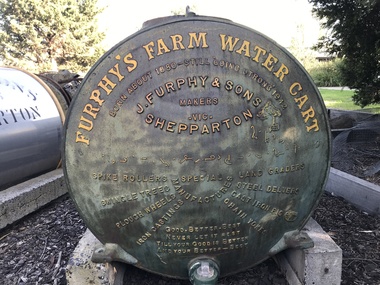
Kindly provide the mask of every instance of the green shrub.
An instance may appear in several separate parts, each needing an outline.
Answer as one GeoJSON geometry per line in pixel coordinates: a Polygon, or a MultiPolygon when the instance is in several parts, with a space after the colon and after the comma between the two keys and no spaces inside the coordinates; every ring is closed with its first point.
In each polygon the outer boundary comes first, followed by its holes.
{"type": "Polygon", "coordinates": [[[309,73],[313,80],[315,84],[319,87],[325,87],[342,86],[341,79],[341,75],[340,71],[339,66],[342,62],[339,60],[334,60],[332,61],[324,62],[320,62],[311,68],[310,67],[309,73]]]}

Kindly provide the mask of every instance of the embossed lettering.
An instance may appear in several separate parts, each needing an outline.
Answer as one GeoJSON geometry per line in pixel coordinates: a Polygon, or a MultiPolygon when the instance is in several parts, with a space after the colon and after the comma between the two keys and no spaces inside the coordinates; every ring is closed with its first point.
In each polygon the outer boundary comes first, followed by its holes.
{"type": "Polygon", "coordinates": [[[234,38],[231,36],[227,36],[223,34],[220,34],[221,44],[221,49],[224,51],[234,52],[238,54],[244,55],[246,57],[250,58],[254,61],[261,64],[265,69],[271,72],[282,82],[283,82],[285,76],[289,74],[289,68],[284,64],[282,62],[280,66],[277,70],[273,71],[274,67],[279,63],[278,59],[274,55],[263,48],[257,45],[251,48],[252,43],[246,40],[241,40],[238,38],[234,38]]]}
{"type": "MultiPolygon", "coordinates": [[[[148,60],[152,60],[157,56],[159,56],[165,53],[169,53],[172,51],[176,51],[185,49],[183,42],[184,40],[182,35],[177,34],[169,36],[171,40],[168,44],[161,38],[155,42],[151,41],[145,45],[142,46],[148,56],[148,60]]],[[[196,47],[199,48],[208,48],[206,33],[205,32],[197,33],[192,32],[188,34],[188,43],[187,48],[192,49],[196,47]]]]}

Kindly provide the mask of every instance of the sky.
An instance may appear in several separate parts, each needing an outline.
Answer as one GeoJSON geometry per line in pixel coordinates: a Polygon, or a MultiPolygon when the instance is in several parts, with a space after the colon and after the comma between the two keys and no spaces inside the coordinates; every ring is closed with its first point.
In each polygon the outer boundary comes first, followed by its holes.
{"type": "Polygon", "coordinates": [[[200,0],[98,0],[99,6],[106,7],[104,12],[99,17],[99,30],[106,32],[106,38],[105,45],[108,50],[119,42],[140,29],[145,21],[160,17],[172,16],[174,11],[184,15],[188,5],[191,11],[198,15],[224,18],[243,25],[258,31],[285,47],[289,47],[293,38],[298,38],[303,37],[304,47],[309,47],[317,43],[317,40],[320,35],[319,21],[313,17],[311,11],[312,6],[305,0],[259,0],[241,1],[230,0],[228,1],[200,0]]]}

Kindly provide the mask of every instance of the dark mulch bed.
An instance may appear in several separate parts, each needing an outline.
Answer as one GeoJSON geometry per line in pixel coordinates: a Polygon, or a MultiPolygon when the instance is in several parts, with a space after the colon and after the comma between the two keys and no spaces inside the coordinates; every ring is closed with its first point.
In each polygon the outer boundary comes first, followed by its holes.
{"type": "Polygon", "coordinates": [[[372,216],[362,212],[341,198],[331,196],[326,194],[321,200],[313,216],[314,218],[330,236],[341,248],[343,253],[343,259],[342,284],[351,285],[357,284],[364,285],[380,285],[380,217],[372,216]]]}
{"type": "Polygon", "coordinates": [[[64,197],[56,200],[45,207],[0,232],[0,276],[1,284],[66,284],[65,277],[65,268],[70,255],[73,251],[86,228],[74,207],[73,203],[66,194],[64,197]]]}

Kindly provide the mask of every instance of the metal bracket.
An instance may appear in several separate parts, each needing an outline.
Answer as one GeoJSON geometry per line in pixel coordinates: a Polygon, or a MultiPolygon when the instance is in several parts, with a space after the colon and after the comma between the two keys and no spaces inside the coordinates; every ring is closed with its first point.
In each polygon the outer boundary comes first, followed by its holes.
{"type": "Polygon", "coordinates": [[[313,241],[306,232],[302,231],[295,230],[295,231],[286,232],[283,236],[269,251],[269,255],[274,255],[283,250],[289,248],[307,249],[308,248],[314,247],[314,243],[313,241]]]}
{"type": "Polygon", "coordinates": [[[135,264],[139,261],[138,260],[128,253],[117,244],[111,243],[107,243],[102,246],[95,249],[91,258],[92,262],[97,263],[109,263],[114,261],[121,262],[129,264],[135,264]]]}
{"type": "Polygon", "coordinates": [[[192,13],[189,6],[186,7],[186,12],[185,17],[193,17],[197,15],[193,12],[192,13]]]}

